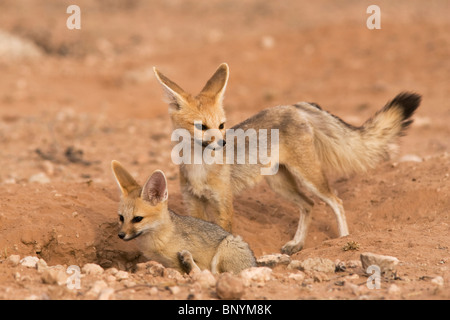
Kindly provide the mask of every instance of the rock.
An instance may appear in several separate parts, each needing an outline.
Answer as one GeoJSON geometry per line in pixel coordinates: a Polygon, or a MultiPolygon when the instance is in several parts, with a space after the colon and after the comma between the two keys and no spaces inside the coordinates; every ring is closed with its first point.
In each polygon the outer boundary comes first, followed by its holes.
{"type": "Polygon", "coordinates": [[[401,294],[401,290],[397,285],[393,284],[388,288],[388,294],[390,295],[394,295],[396,296],[401,294]]]}
{"type": "Polygon", "coordinates": [[[201,284],[195,283],[189,288],[188,296],[185,298],[188,300],[204,300],[206,299],[203,293],[203,291],[210,291],[208,290],[202,290],[202,289],[200,285],[201,284]]]}
{"type": "Polygon", "coordinates": [[[443,287],[444,285],[444,281],[443,277],[439,276],[434,277],[431,281],[431,283],[432,283],[437,286],[439,287],[443,287]]]}
{"type": "Polygon", "coordinates": [[[43,53],[41,49],[31,41],[24,38],[19,37],[4,31],[0,29],[0,60],[13,61],[24,59],[36,59],[43,56],[43,53]]]}
{"type": "Polygon", "coordinates": [[[174,295],[178,294],[179,292],[180,294],[181,289],[177,286],[172,286],[168,288],[170,292],[174,295]]]}
{"type": "Polygon", "coordinates": [[[120,280],[124,280],[129,278],[129,273],[125,271],[119,270],[121,271],[117,271],[114,276],[115,276],[116,279],[120,281],[120,280]]]}
{"type": "Polygon", "coordinates": [[[245,291],[243,280],[241,278],[230,273],[224,273],[219,276],[216,285],[216,290],[217,294],[220,299],[229,300],[233,300],[240,299],[243,295],[245,291]]]}
{"type": "Polygon", "coordinates": [[[86,295],[91,296],[97,298],[103,290],[108,288],[108,286],[106,282],[102,280],[97,280],[99,281],[95,281],[94,283],[86,294],[86,295]]]}
{"type": "Polygon", "coordinates": [[[136,265],[136,272],[141,272],[149,274],[155,277],[161,277],[164,275],[164,271],[165,267],[161,264],[155,261],[149,261],[144,263],[140,263],[136,265]]]}
{"type": "Polygon", "coordinates": [[[312,271],[312,276],[314,280],[314,282],[322,282],[329,281],[329,278],[327,274],[323,272],[318,271],[314,271],[313,273],[312,271]]]}
{"type": "Polygon", "coordinates": [[[274,267],[281,264],[282,265],[287,265],[289,264],[291,260],[289,255],[283,254],[270,254],[268,255],[264,255],[257,259],[257,265],[260,266],[264,266],[273,268],[274,267]]]}
{"type": "Polygon", "coordinates": [[[123,284],[126,288],[130,288],[135,286],[138,284],[134,281],[129,279],[123,279],[125,280],[121,280],[121,284],[123,284]]]}
{"type": "Polygon", "coordinates": [[[53,284],[62,285],[66,285],[68,276],[65,271],[59,268],[54,268],[50,267],[42,271],[41,279],[43,283],[53,285],[53,284]]]}
{"type": "Polygon", "coordinates": [[[159,292],[159,291],[157,287],[153,287],[151,288],[150,288],[149,292],[151,296],[155,296],[160,293],[159,292]]]}
{"type": "Polygon", "coordinates": [[[205,269],[205,270],[194,272],[191,277],[193,280],[199,283],[201,287],[206,289],[210,287],[214,287],[216,284],[216,280],[212,273],[209,270],[205,269]]]}
{"type": "Polygon", "coordinates": [[[431,119],[428,117],[421,117],[417,115],[415,115],[414,118],[414,127],[418,128],[419,127],[429,127],[432,123],[431,119]]]}
{"type": "Polygon", "coordinates": [[[308,258],[300,263],[299,268],[302,271],[314,271],[328,273],[334,273],[335,271],[335,266],[334,262],[329,259],[323,258],[308,258]]]}
{"type": "Polygon", "coordinates": [[[98,296],[98,300],[112,300],[114,297],[115,290],[112,288],[108,287],[101,290],[98,296]]]}
{"type": "Polygon", "coordinates": [[[287,269],[294,270],[300,270],[301,266],[301,261],[297,260],[290,260],[292,261],[288,264],[287,269]]]}
{"type": "Polygon", "coordinates": [[[117,280],[115,276],[110,274],[106,274],[106,277],[105,275],[104,280],[110,284],[114,283],[117,280]]]}
{"type": "Polygon", "coordinates": [[[360,260],[348,260],[345,264],[347,268],[357,268],[362,267],[362,264],[360,260]]]}
{"type": "Polygon", "coordinates": [[[261,38],[261,46],[265,49],[270,49],[274,47],[275,43],[275,39],[271,36],[266,35],[261,38]]]}
{"type": "Polygon", "coordinates": [[[104,271],[104,269],[99,265],[92,263],[88,263],[83,266],[82,271],[83,272],[88,275],[101,275],[104,271]]]}
{"type": "Polygon", "coordinates": [[[273,270],[267,267],[252,267],[242,271],[240,274],[241,278],[242,279],[245,286],[249,286],[252,284],[256,284],[257,286],[261,286],[265,284],[265,282],[271,279],[272,271],[273,270]]]}
{"type": "Polygon", "coordinates": [[[423,159],[420,157],[416,155],[410,154],[409,154],[402,156],[399,160],[399,162],[423,162],[423,159]]]}
{"type": "Polygon", "coordinates": [[[347,268],[345,263],[344,261],[336,260],[335,263],[335,272],[342,272],[346,271],[347,268]]]}
{"type": "Polygon", "coordinates": [[[163,273],[163,277],[170,278],[168,279],[173,279],[177,281],[183,282],[186,280],[180,272],[172,268],[164,268],[163,273]]]}
{"type": "Polygon", "coordinates": [[[356,274],[351,274],[344,277],[345,280],[358,280],[360,278],[358,274],[354,273],[356,274]]]}
{"type": "Polygon", "coordinates": [[[299,271],[295,273],[290,273],[288,277],[290,279],[292,279],[297,282],[302,283],[305,279],[306,276],[304,272],[300,271],[299,271]]]}
{"type": "Polygon", "coordinates": [[[17,266],[20,262],[20,256],[18,255],[10,255],[8,258],[8,263],[12,265],[13,266],[17,266]]]}
{"type": "Polygon", "coordinates": [[[43,172],[42,172],[35,174],[30,177],[29,180],[30,183],[37,183],[46,184],[51,182],[50,178],[43,172]]]}
{"type": "Polygon", "coordinates": [[[20,260],[20,264],[25,267],[34,268],[36,268],[37,263],[39,260],[39,258],[31,256],[27,256],[20,260]]]}
{"type": "Polygon", "coordinates": [[[39,271],[37,272],[41,272],[47,269],[48,267],[48,266],[45,260],[41,259],[39,259],[36,265],[36,269],[39,271]]]}
{"type": "Polygon", "coordinates": [[[374,265],[379,267],[381,272],[384,273],[390,271],[388,272],[393,272],[400,261],[398,259],[394,257],[371,253],[362,253],[360,256],[362,267],[365,272],[369,266],[374,265]]]}
{"type": "Polygon", "coordinates": [[[361,291],[361,287],[357,285],[350,282],[345,281],[344,284],[344,288],[349,291],[355,295],[360,295],[361,291]]]}
{"type": "Polygon", "coordinates": [[[109,269],[105,270],[105,274],[109,275],[113,275],[114,276],[118,271],[118,269],[113,267],[111,268],[107,268],[109,269]]]}

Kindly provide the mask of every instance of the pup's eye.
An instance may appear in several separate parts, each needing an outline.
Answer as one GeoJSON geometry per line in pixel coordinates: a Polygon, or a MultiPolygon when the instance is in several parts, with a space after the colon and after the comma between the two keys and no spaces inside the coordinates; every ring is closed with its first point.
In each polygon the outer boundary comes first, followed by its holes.
{"type": "Polygon", "coordinates": [[[226,123],[222,123],[219,125],[219,129],[223,129],[225,124],[226,123]]]}
{"type": "Polygon", "coordinates": [[[124,217],[121,215],[119,215],[119,220],[120,222],[124,222],[124,217]]]}
{"type": "Polygon", "coordinates": [[[141,216],[137,216],[132,219],[132,223],[137,223],[141,221],[142,221],[143,217],[141,216]]]}
{"type": "Polygon", "coordinates": [[[194,125],[196,129],[204,131],[208,129],[207,126],[200,123],[195,123],[194,125]]]}

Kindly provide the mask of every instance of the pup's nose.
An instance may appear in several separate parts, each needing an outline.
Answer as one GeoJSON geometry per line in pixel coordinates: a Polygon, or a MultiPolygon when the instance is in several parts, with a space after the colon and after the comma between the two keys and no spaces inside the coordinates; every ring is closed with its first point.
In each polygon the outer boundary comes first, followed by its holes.
{"type": "Polygon", "coordinates": [[[222,139],[218,141],[219,146],[223,146],[222,147],[226,145],[226,141],[222,139]]]}
{"type": "Polygon", "coordinates": [[[125,233],[123,232],[119,232],[118,235],[120,239],[123,239],[125,237],[125,233]]]}

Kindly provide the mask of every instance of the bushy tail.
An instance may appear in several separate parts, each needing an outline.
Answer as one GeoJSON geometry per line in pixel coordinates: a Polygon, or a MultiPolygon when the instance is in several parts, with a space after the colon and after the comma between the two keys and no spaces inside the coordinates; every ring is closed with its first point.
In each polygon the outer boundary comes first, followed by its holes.
{"type": "Polygon", "coordinates": [[[398,138],[406,133],[405,131],[413,121],[411,117],[421,102],[421,96],[414,93],[402,92],[389,102],[371,118],[360,127],[351,126],[340,119],[328,113],[321,111],[326,116],[321,119],[314,117],[310,119],[314,128],[314,136],[315,146],[319,158],[327,171],[348,174],[354,172],[364,171],[375,166],[380,160],[388,158],[390,152],[396,149],[398,138]]]}

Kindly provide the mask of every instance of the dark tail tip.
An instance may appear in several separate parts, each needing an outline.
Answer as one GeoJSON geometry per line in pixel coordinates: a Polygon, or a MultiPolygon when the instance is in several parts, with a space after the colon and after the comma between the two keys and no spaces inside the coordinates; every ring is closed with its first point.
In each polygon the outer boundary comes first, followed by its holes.
{"type": "Polygon", "coordinates": [[[407,120],[414,114],[415,110],[419,107],[422,98],[421,95],[414,93],[406,92],[402,92],[396,96],[388,105],[391,107],[400,107],[403,112],[404,121],[405,120],[407,120]]]}
{"type": "Polygon", "coordinates": [[[420,105],[422,99],[421,95],[415,93],[407,92],[401,92],[391,101],[385,106],[384,111],[388,110],[392,108],[397,108],[401,110],[403,114],[402,129],[403,134],[406,129],[410,126],[413,121],[411,118],[415,111],[420,105]]]}

